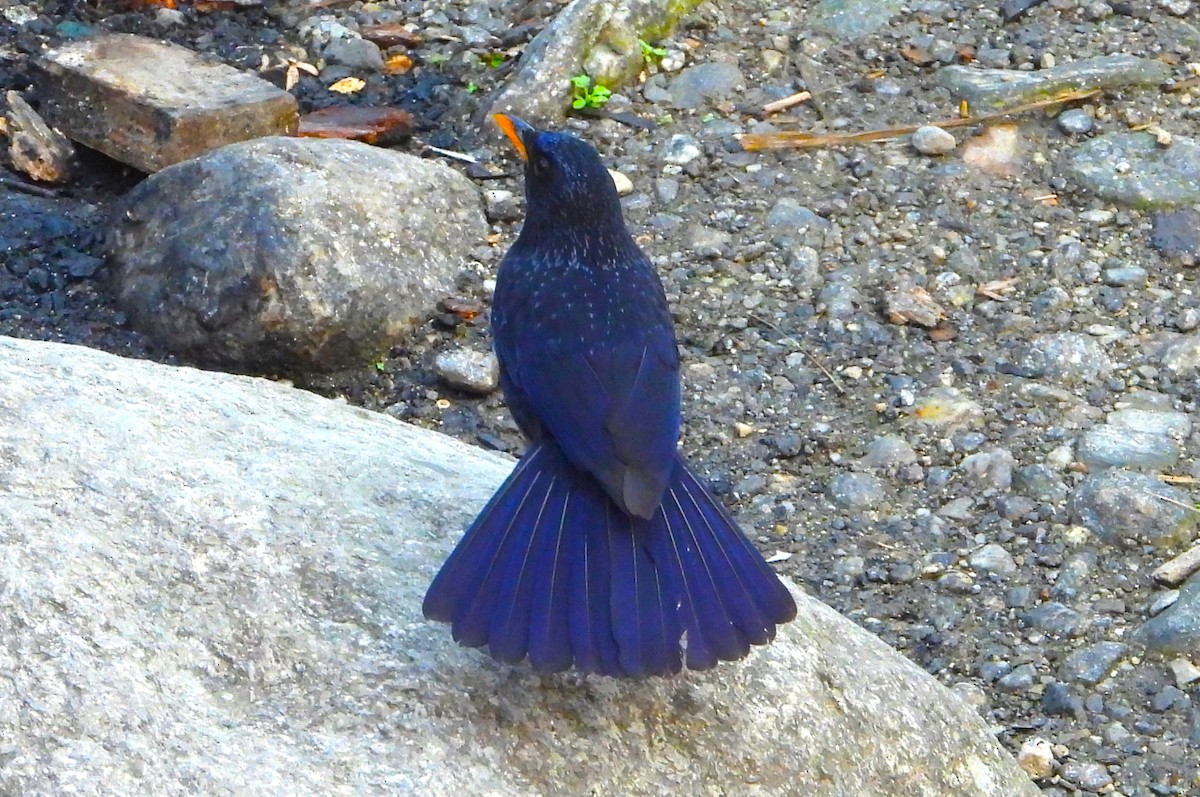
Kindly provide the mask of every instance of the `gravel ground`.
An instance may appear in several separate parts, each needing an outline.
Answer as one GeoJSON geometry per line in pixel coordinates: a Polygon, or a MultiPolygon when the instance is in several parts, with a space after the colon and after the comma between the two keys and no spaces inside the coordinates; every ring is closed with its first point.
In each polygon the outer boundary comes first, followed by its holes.
{"type": "MultiPolygon", "coordinates": [[[[1200,795],[1198,681],[1190,680],[1200,602],[1197,576],[1179,592],[1157,585],[1148,573],[1190,546],[1199,438],[1191,433],[1200,386],[1199,285],[1186,245],[1164,246],[1165,215],[1110,202],[1080,189],[1067,168],[1071,153],[1091,136],[1153,123],[1179,138],[1200,133],[1197,90],[1121,89],[1079,104],[1069,118],[1031,112],[1015,128],[1014,165],[959,156],[973,129],[956,130],[957,151],[922,155],[905,139],[806,151],[744,153],[732,135],[775,128],[843,132],[952,118],[959,104],[937,80],[941,69],[969,61],[1026,71],[1117,52],[1160,59],[1183,81],[1200,45],[1195,2],[1047,2],[1006,23],[997,7],[973,2],[914,2],[876,32],[849,43],[806,27],[804,2],[705,3],[663,47],[669,52],[647,81],[614,98],[609,107],[656,121],[656,131],[636,130],[612,120],[572,119],[567,123],[632,180],[626,215],[659,268],[677,316],[685,372],[685,448],[768,552],[791,555],[777,567],[973,701],[1012,751],[1043,738],[1057,763],[1040,782],[1048,794],[1200,795]],[[1158,633],[1157,651],[1146,654],[1131,638],[1152,614],[1167,610],[1190,631],[1158,633]],[[764,122],[757,109],[803,88],[816,97],[764,122]],[[708,95],[696,110],[679,110],[671,99],[689,91],[708,95]],[[1142,473],[1102,477],[1113,463],[1142,473]],[[906,315],[938,325],[898,324],[906,315]]],[[[131,329],[106,295],[99,249],[105,205],[137,178],[97,156],[86,158],[80,181],[45,199],[0,186],[0,239],[8,253],[0,277],[0,333],[82,343],[134,356],[170,359],[131,329]]],[[[407,76],[373,76],[359,102],[395,103],[419,115],[420,131],[403,149],[422,154],[426,144],[467,151],[515,172],[495,141],[477,136],[472,116],[513,67],[513,56],[559,7],[553,3],[405,1],[330,5],[320,12],[341,20],[402,19],[426,33],[407,76]]],[[[28,19],[0,25],[0,86],[26,89],[25,58],[83,26],[160,35],[252,70],[284,53],[316,61],[299,14],[96,9],[66,2],[30,2],[28,19]]],[[[471,321],[444,311],[373,370],[315,378],[308,386],[480,444],[519,453],[520,441],[498,395],[475,398],[439,383],[432,364],[440,352],[488,347],[486,312],[471,321]]],[[[500,194],[488,203],[498,243],[481,249],[457,303],[487,305],[489,278],[520,220],[519,205],[500,194]]],[[[302,74],[295,91],[305,111],[347,101],[325,87],[354,70],[331,65],[318,76],[302,74]]],[[[520,192],[519,180],[481,181],[481,188],[520,192]]],[[[947,144],[926,134],[928,152],[947,144]]]]}

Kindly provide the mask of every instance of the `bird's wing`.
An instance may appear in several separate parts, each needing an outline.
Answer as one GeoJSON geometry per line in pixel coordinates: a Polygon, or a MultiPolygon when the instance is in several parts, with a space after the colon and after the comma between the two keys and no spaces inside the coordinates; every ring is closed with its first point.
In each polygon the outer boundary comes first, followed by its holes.
{"type": "Polygon", "coordinates": [[[585,350],[556,351],[535,346],[516,352],[515,378],[542,425],[574,465],[595,475],[622,510],[648,518],[658,506],[673,469],[680,419],[679,363],[674,339],[670,331],[650,329],[623,342],[585,350]]]}

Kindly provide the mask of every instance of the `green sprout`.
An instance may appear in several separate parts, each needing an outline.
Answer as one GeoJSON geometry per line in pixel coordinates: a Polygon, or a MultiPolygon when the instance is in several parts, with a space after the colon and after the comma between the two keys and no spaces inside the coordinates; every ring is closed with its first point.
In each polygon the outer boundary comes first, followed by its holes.
{"type": "Polygon", "coordinates": [[[474,81],[469,81],[466,87],[466,91],[469,93],[476,93],[480,88],[474,81]]]}
{"type": "Polygon", "coordinates": [[[500,67],[506,60],[506,56],[500,52],[494,52],[479,57],[484,64],[493,69],[500,67]]]}
{"type": "Polygon", "coordinates": [[[638,43],[645,61],[650,62],[657,62],[662,60],[667,54],[667,50],[661,47],[654,46],[644,40],[639,39],[638,43]]]}
{"type": "Polygon", "coordinates": [[[380,359],[373,363],[374,368],[379,372],[385,372],[387,363],[385,359],[380,359]]]}
{"type": "Polygon", "coordinates": [[[609,101],[612,93],[610,89],[598,83],[593,84],[592,78],[585,74],[581,74],[571,78],[572,92],[572,107],[576,109],[589,108],[599,108],[609,101]]]}

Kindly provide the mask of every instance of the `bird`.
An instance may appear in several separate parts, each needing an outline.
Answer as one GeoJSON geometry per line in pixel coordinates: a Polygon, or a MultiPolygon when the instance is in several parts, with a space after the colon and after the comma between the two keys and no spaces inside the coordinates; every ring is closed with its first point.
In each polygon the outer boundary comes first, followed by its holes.
{"type": "Polygon", "coordinates": [[[490,314],[504,401],[528,444],[515,469],[477,516],[432,581],[422,605],[426,618],[450,624],[453,639],[508,664],[526,660],[537,674],[570,670],[624,678],[670,676],[744,658],[752,647],[773,641],[777,627],[796,617],[793,595],[680,454],[681,396],[679,351],[666,295],[653,265],[628,232],[614,183],[594,146],[570,134],[538,129],[508,113],[493,118],[524,161],[526,216],[521,231],[499,265],[490,314]]]}

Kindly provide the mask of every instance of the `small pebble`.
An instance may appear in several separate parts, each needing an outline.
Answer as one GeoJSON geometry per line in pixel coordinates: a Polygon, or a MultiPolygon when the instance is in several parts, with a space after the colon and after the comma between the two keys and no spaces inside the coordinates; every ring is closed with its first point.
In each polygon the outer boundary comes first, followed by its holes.
{"type": "Polygon", "coordinates": [[[1085,135],[1094,131],[1096,127],[1095,121],[1091,115],[1084,110],[1076,108],[1065,111],[1058,116],[1056,122],[1061,131],[1073,135],[1085,135]]]}
{"type": "Polygon", "coordinates": [[[927,125],[921,127],[914,131],[911,137],[912,146],[920,153],[928,155],[943,155],[952,152],[957,145],[957,141],[951,133],[937,126],[927,125]]]}
{"type": "Polygon", "coordinates": [[[1036,737],[1027,740],[1023,743],[1017,755],[1017,765],[1032,778],[1038,780],[1046,779],[1052,776],[1054,772],[1055,762],[1050,742],[1045,739],[1036,737]]]}
{"type": "Polygon", "coordinates": [[[499,366],[494,354],[490,352],[480,352],[461,349],[440,353],[435,359],[433,368],[437,376],[448,385],[474,394],[485,395],[492,393],[499,387],[499,366]]]}

